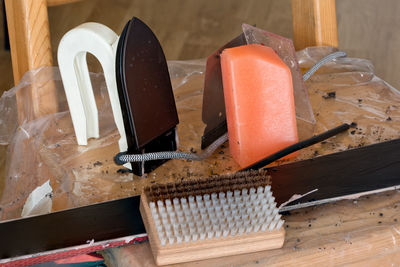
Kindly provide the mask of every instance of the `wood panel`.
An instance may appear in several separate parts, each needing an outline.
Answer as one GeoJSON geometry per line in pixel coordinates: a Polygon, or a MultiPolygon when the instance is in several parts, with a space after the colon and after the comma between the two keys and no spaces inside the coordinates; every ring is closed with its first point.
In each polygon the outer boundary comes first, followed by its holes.
{"type": "Polygon", "coordinates": [[[47,0],[47,5],[50,6],[54,6],[67,4],[75,2],[81,1],[83,0],[47,0]]]}
{"type": "Polygon", "coordinates": [[[297,51],[309,46],[332,46],[337,47],[338,45],[337,24],[336,17],[336,9],[335,0],[292,0],[292,10],[294,42],[297,51]]]}
{"type": "MultiPolygon", "coordinates": [[[[21,79],[26,72],[42,66],[52,66],[52,55],[48,17],[46,0],[5,0],[6,12],[7,16],[10,44],[14,80],[14,84],[18,84],[21,79]]],[[[33,119],[42,115],[52,113],[57,110],[57,98],[52,83],[49,83],[39,96],[33,83],[28,97],[32,99],[32,106],[30,110],[25,108],[26,103],[19,101],[20,97],[17,92],[18,118],[20,123],[26,120],[33,119]]]]}

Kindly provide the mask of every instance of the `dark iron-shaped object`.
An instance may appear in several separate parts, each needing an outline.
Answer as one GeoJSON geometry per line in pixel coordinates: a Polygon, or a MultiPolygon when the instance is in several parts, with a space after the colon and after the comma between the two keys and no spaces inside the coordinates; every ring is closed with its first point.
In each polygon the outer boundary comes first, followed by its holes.
{"type": "MultiPolygon", "coordinates": [[[[162,151],[175,151],[177,148],[176,137],[176,126],[179,122],[168,69],[166,60],[163,51],[159,42],[154,34],[148,26],[135,17],[125,25],[119,40],[116,57],[116,66],[117,84],[119,96],[128,146],[127,154],[137,154],[162,151]]],[[[156,161],[136,162],[131,163],[133,173],[140,176],[153,170],[168,160],[154,160],[156,161]]]]}
{"type": "Polygon", "coordinates": [[[247,44],[243,33],[238,36],[220,48],[207,58],[206,70],[203,96],[202,119],[206,126],[202,139],[201,149],[203,149],[207,147],[221,136],[227,132],[227,128],[225,108],[222,79],[220,60],[220,55],[224,49],[235,47],[247,44]]]}

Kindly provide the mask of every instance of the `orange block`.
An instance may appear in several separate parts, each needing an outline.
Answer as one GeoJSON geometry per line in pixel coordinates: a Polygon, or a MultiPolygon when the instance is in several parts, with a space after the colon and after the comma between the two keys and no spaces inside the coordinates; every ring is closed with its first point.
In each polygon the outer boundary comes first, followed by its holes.
{"type": "Polygon", "coordinates": [[[269,47],[257,44],[253,44],[226,49],[221,53],[221,64],[229,139],[230,151],[232,156],[241,167],[246,167],[261,160],[266,157],[298,141],[294,100],[291,74],[290,70],[278,55],[269,47]]]}

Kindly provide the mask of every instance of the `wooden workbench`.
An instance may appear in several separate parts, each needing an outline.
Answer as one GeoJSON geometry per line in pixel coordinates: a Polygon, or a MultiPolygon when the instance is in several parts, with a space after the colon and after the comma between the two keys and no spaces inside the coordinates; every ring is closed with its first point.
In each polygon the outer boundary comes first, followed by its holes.
{"type": "MultiPolygon", "coordinates": [[[[395,190],[348,200],[298,210],[285,214],[286,241],[282,249],[182,264],[173,266],[313,266],[339,265],[362,266],[391,265],[400,264],[400,192],[395,190]]],[[[370,64],[366,61],[359,66],[347,66],[346,71],[353,73],[346,75],[338,74],[342,71],[324,69],[307,84],[311,101],[317,121],[315,133],[322,131],[337,125],[340,120],[347,122],[357,121],[357,129],[339,135],[328,141],[302,151],[298,158],[309,158],[395,138],[400,136],[399,115],[396,105],[400,99],[398,95],[393,95],[388,85],[372,79],[366,67],[370,64]],[[328,97],[328,92],[336,92],[333,99],[328,97]]],[[[102,253],[108,261],[123,266],[155,266],[149,243],[145,243],[119,248],[114,248],[102,253]]]]}
{"type": "MultiPolygon", "coordinates": [[[[284,216],[286,231],[286,238],[283,248],[275,250],[261,252],[176,265],[173,266],[302,266],[329,266],[336,265],[365,266],[397,266],[400,262],[400,192],[396,191],[384,193],[363,197],[357,200],[345,200],[338,202],[310,208],[300,209],[284,216]]],[[[102,252],[107,262],[114,263],[114,266],[156,266],[148,243],[148,242],[119,248],[115,248],[102,252]]]]}
{"type": "MultiPolygon", "coordinates": [[[[172,160],[142,178],[129,174],[119,174],[111,158],[118,152],[117,141],[119,137],[114,125],[106,95],[99,93],[97,99],[100,112],[100,139],[90,140],[87,147],[77,147],[69,114],[62,112],[50,117],[40,128],[24,128],[29,134],[19,131],[23,142],[11,145],[10,154],[11,165],[8,169],[7,178],[18,173],[19,183],[14,185],[12,179],[6,181],[3,200],[12,199],[15,204],[2,211],[3,219],[19,218],[25,197],[36,187],[49,179],[53,190],[53,211],[76,207],[132,195],[140,194],[144,185],[209,177],[210,175],[235,172],[240,167],[231,159],[227,143],[219,149],[209,158],[201,162],[181,160],[172,160]],[[21,148],[28,160],[19,160],[21,148]],[[19,199],[14,199],[18,193],[19,199]]],[[[287,265],[357,264],[366,265],[379,262],[396,263],[399,259],[400,226],[398,222],[400,195],[397,190],[364,197],[357,200],[344,200],[330,204],[298,210],[284,216],[287,235],[283,249],[209,260],[203,262],[183,264],[182,266],[202,265],[219,266],[268,264],[287,265]]],[[[375,79],[367,62],[353,62],[344,60],[341,64],[324,68],[306,84],[317,122],[313,132],[318,133],[346,122],[357,121],[357,128],[300,152],[296,160],[305,159],[400,137],[400,112],[396,105],[400,100],[400,96],[380,80],[375,79]],[[335,92],[335,97],[328,97],[330,92],[335,92]]],[[[200,151],[200,140],[204,126],[201,120],[201,111],[203,75],[198,71],[183,86],[179,86],[182,76],[173,80],[180,121],[178,132],[180,139],[180,149],[184,151],[200,151]]],[[[108,250],[104,252],[109,261],[117,261],[120,266],[149,266],[154,265],[148,242],[142,244],[108,250]]],[[[92,81],[95,87],[102,84],[101,76],[95,75],[92,81]]],[[[301,67],[306,68],[312,63],[306,60],[301,67]]],[[[307,131],[300,131],[302,139],[307,137],[307,131]]],[[[56,86],[61,86],[60,81],[55,81],[56,86]]]]}

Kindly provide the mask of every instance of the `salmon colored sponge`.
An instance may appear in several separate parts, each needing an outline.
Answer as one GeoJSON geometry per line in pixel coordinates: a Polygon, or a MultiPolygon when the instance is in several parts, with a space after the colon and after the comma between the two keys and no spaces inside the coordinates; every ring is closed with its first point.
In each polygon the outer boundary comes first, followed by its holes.
{"type": "Polygon", "coordinates": [[[233,158],[241,167],[246,167],[257,162],[270,155],[298,141],[291,71],[273,49],[262,45],[252,44],[226,49],[221,53],[221,64],[229,139],[230,151],[233,158]]]}

